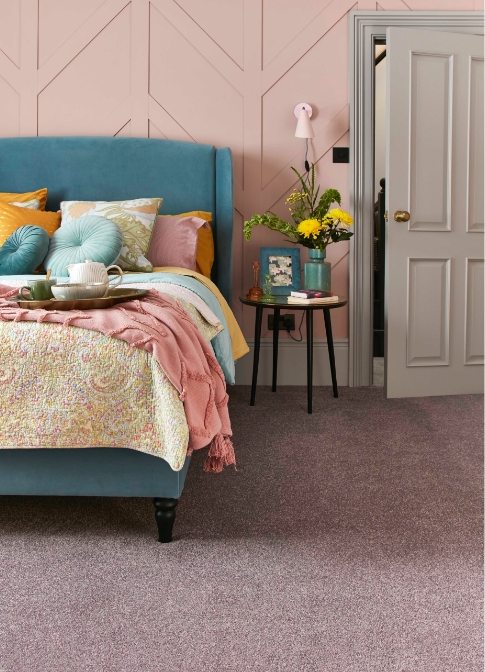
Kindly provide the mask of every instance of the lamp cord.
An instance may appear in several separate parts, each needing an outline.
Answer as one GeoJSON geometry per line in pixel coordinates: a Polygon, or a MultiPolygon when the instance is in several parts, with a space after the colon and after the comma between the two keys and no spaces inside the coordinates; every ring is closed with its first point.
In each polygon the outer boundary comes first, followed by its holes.
{"type": "MultiPolygon", "coordinates": [[[[305,155],[304,164],[306,172],[305,182],[309,183],[309,176],[310,166],[308,160],[308,148],[309,150],[308,137],[305,140],[305,155]]],[[[302,311],[302,316],[298,330],[300,335],[299,339],[293,337],[289,329],[287,329],[288,335],[296,342],[301,342],[303,339],[302,331],[301,331],[303,320],[305,315],[305,311],[302,311]]]]}
{"type": "Polygon", "coordinates": [[[301,331],[303,320],[305,315],[305,311],[302,311],[302,317],[298,329],[300,336],[300,338],[298,339],[293,337],[290,332],[290,329],[287,329],[287,332],[290,337],[291,338],[296,342],[301,342],[303,338],[302,331],[301,331]]]}
{"type": "Polygon", "coordinates": [[[305,141],[306,144],[305,155],[304,163],[305,169],[307,173],[306,179],[308,180],[309,179],[309,175],[310,167],[308,160],[308,148],[309,150],[308,138],[306,138],[305,141]]]}

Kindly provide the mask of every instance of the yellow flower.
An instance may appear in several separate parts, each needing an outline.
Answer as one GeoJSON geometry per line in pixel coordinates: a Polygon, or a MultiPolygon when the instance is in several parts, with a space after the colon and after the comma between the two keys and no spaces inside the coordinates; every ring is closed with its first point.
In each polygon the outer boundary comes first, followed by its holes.
{"type": "Polygon", "coordinates": [[[351,226],[353,223],[353,219],[350,214],[337,208],[335,208],[329,211],[328,215],[333,219],[339,220],[342,225],[347,226],[351,226]]]}
{"type": "Polygon", "coordinates": [[[299,192],[292,192],[288,198],[286,199],[286,203],[294,203],[300,201],[302,197],[302,194],[299,192]]]}
{"type": "Polygon", "coordinates": [[[304,238],[309,238],[310,236],[317,237],[322,228],[322,224],[316,219],[307,219],[309,220],[304,220],[299,224],[297,229],[299,233],[303,234],[304,238]]]}

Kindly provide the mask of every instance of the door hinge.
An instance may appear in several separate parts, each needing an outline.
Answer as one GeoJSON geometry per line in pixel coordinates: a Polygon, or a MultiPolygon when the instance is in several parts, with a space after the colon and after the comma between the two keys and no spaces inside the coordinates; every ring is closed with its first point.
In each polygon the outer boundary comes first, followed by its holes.
{"type": "Polygon", "coordinates": [[[387,209],[384,215],[384,218],[387,223],[388,221],[388,212],[387,209]]]}

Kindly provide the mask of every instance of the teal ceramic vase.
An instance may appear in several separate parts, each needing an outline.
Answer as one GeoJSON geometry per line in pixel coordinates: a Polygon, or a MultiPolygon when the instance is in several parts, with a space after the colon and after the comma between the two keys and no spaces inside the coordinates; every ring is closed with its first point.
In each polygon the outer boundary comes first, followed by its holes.
{"type": "Polygon", "coordinates": [[[307,289],[331,291],[331,264],[325,261],[326,254],[326,250],[310,249],[309,248],[308,253],[310,261],[304,264],[304,288],[307,289]]]}

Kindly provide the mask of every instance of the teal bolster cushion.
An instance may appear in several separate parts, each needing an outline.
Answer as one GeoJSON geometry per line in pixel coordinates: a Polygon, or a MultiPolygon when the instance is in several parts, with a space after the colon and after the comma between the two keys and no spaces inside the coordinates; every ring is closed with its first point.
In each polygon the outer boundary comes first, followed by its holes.
{"type": "Polygon", "coordinates": [[[26,225],[20,227],[9,236],[0,249],[0,275],[12,275],[32,273],[43,261],[48,250],[50,240],[47,231],[39,226],[31,225],[26,225]]]}
{"type": "Polygon", "coordinates": [[[67,276],[66,268],[69,264],[82,263],[88,260],[104,263],[107,267],[116,261],[122,248],[122,234],[118,225],[111,220],[98,216],[84,216],[64,224],[53,234],[50,241],[48,253],[44,261],[44,268],[51,269],[53,276],[67,276]]]}

